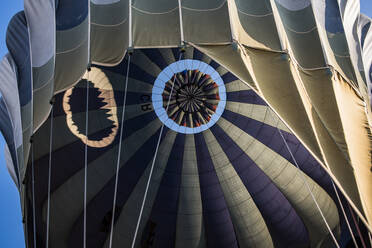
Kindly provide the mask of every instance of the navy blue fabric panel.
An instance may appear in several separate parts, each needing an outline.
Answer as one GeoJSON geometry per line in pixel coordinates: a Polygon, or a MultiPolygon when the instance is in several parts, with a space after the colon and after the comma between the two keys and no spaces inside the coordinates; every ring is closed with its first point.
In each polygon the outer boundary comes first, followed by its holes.
{"type": "Polygon", "coordinates": [[[13,129],[11,119],[7,109],[4,101],[2,97],[0,97],[0,130],[2,133],[7,144],[13,144],[14,146],[14,140],[13,129]]]}
{"type": "Polygon", "coordinates": [[[203,216],[207,245],[209,247],[219,248],[230,247],[238,247],[238,244],[234,228],[228,208],[223,193],[222,189],[206,144],[205,140],[202,133],[195,134],[195,146],[199,176],[201,197],[202,202],[203,216]]]}
{"type": "Polygon", "coordinates": [[[146,83],[153,85],[154,83],[156,78],[151,75],[145,71],[147,69],[145,68],[141,68],[138,66],[132,63],[131,64],[130,66],[129,77],[137,80],[146,83]]]}
{"type": "Polygon", "coordinates": [[[216,62],[213,60],[211,60],[209,64],[210,66],[216,70],[220,65],[216,62]]]}
{"type": "Polygon", "coordinates": [[[162,55],[159,50],[160,49],[142,49],[141,51],[154,63],[162,70],[166,68],[168,65],[166,61],[164,59],[162,55]]]}
{"type": "MultiPolygon", "coordinates": [[[[294,165],[295,164],[277,128],[271,126],[231,111],[225,109],[222,116],[229,121],[256,139],[286,159],[294,165]]],[[[295,136],[284,131],[281,131],[291,150],[300,168],[309,176],[329,193],[332,192],[330,179],[326,172],[321,167],[295,136]]]]}
{"type": "MultiPolygon", "coordinates": [[[[72,108],[72,114],[79,113],[85,113],[86,109],[86,88],[74,88],[72,94],[70,98],[69,103],[72,108]]],[[[135,105],[148,104],[152,105],[151,99],[151,94],[132,92],[127,92],[126,106],[135,105]]],[[[107,104],[102,97],[99,97],[100,91],[96,88],[92,88],[92,86],[89,90],[89,103],[88,110],[90,111],[99,110],[106,106],[107,104]]],[[[123,106],[124,92],[120,91],[114,91],[115,97],[116,106],[123,106]]],[[[61,106],[56,108],[54,112],[54,116],[62,116],[66,114],[61,106]]],[[[55,97],[62,100],[63,95],[58,95],[55,97]]],[[[153,110],[151,105],[151,108],[143,110],[143,114],[150,109],[153,110]]],[[[117,115],[121,115],[121,111],[117,110],[117,115]]]]}
{"type": "MultiPolygon", "coordinates": [[[[110,232],[110,224],[112,213],[113,196],[115,187],[115,176],[113,176],[100,192],[90,201],[87,207],[87,247],[102,247],[110,232]]],[[[115,223],[120,215],[120,212],[145,170],[154,157],[154,153],[160,132],[160,128],[155,134],[151,136],[131,158],[124,164],[120,168],[118,176],[118,182],[116,207],[115,223]]],[[[82,212],[74,227],[69,240],[71,247],[83,243],[83,212],[82,212]]]]}
{"type": "Polygon", "coordinates": [[[267,225],[273,240],[275,247],[283,247],[283,248],[300,246],[302,247],[309,243],[309,239],[306,227],[290,203],[278,188],[270,179],[226,133],[217,125],[214,125],[211,130],[226,155],[244,184],[254,201],[267,225]]]}
{"type": "Polygon", "coordinates": [[[171,50],[173,54],[174,58],[174,61],[177,61],[181,59],[179,58],[183,59],[184,55],[180,53],[180,49],[178,48],[171,48],[171,50]],[[182,55],[182,57],[179,56],[182,55]]]}
{"type": "Polygon", "coordinates": [[[222,76],[221,77],[225,84],[227,84],[240,79],[238,79],[238,78],[231,73],[229,72],[226,73],[222,76]]]}
{"type": "MultiPolygon", "coordinates": [[[[154,84],[156,78],[154,77],[146,71],[148,69],[146,68],[141,68],[137,65],[133,63],[131,63],[129,67],[129,77],[152,85],[154,84]]],[[[126,56],[120,64],[116,66],[112,67],[108,67],[96,65],[95,66],[104,70],[113,72],[121,75],[126,76],[126,70],[128,61],[128,57],[126,56]]]]}
{"type": "Polygon", "coordinates": [[[17,154],[14,141],[14,137],[12,123],[4,101],[0,96],[0,130],[6,142],[9,149],[10,153],[13,163],[16,177],[19,181],[18,174],[19,176],[18,169],[17,158],[17,154]]]}
{"type": "MultiPolygon", "coordinates": [[[[53,164],[55,164],[52,173],[53,181],[52,179],[51,190],[52,192],[78,171],[83,168],[84,164],[80,161],[83,161],[85,145],[80,139],[76,139],[76,141],[63,147],[53,151],[53,164]],[[73,156],[66,157],[66,154],[73,154],[73,156]]],[[[157,118],[155,112],[149,112],[145,114],[126,121],[124,123],[124,128],[123,139],[125,139],[137,131],[141,129],[157,118]]],[[[119,141],[119,135],[117,134],[114,141],[109,146],[102,148],[97,148],[89,147],[88,152],[88,164],[106,153],[113,149],[114,146],[118,145],[119,141]]],[[[49,156],[48,154],[37,160],[38,167],[35,173],[40,173],[39,177],[45,176],[47,179],[47,171],[49,156]]],[[[42,196],[46,197],[47,185],[40,185],[35,188],[36,193],[42,196]]],[[[90,137],[99,136],[103,133],[105,134],[111,130],[111,126],[107,128],[99,131],[88,136],[90,137]]],[[[64,123],[63,125],[56,123],[54,129],[66,129],[68,128],[64,123]]],[[[66,131],[62,132],[66,134],[66,131]]]]}
{"type": "Polygon", "coordinates": [[[198,60],[202,61],[203,55],[200,51],[195,48],[194,47],[193,54],[193,58],[194,60],[198,60]]]}
{"type": "Polygon", "coordinates": [[[73,28],[77,26],[83,22],[87,17],[88,15],[88,7],[89,1],[87,0],[59,0],[57,5],[56,6],[56,29],[59,30],[65,30],[73,28]]]}
{"type": "MultiPolygon", "coordinates": [[[[361,46],[363,49],[364,45],[365,39],[369,29],[371,25],[371,22],[370,22],[365,25],[363,27],[361,31],[361,46]]],[[[372,30],[371,31],[372,33],[372,30]]]]}
{"type": "Polygon", "coordinates": [[[18,88],[20,101],[20,105],[23,106],[30,102],[32,98],[31,64],[30,55],[29,39],[28,32],[27,23],[24,11],[20,11],[11,20],[8,26],[6,37],[6,44],[9,51],[17,66],[17,74],[18,88]]]}
{"type": "Polygon", "coordinates": [[[181,181],[185,138],[185,134],[178,133],[172,148],[170,154],[158,191],[147,226],[142,236],[141,243],[143,248],[151,245],[151,247],[168,248],[166,247],[172,248],[175,246],[178,204],[181,181]]]}
{"type": "Polygon", "coordinates": [[[227,92],[226,95],[227,101],[235,102],[246,103],[261,105],[265,106],[267,105],[265,101],[261,98],[252,90],[243,90],[239,91],[227,92]]]}
{"type": "Polygon", "coordinates": [[[328,32],[335,33],[344,33],[344,30],[340,12],[339,10],[338,1],[336,0],[326,0],[325,2],[326,6],[325,13],[325,27],[328,32]]]}

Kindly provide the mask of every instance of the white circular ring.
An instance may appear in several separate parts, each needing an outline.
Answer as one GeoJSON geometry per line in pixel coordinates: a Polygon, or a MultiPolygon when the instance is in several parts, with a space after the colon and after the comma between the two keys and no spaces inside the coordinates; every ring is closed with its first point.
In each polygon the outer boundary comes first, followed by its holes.
{"type": "Polygon", "coordinates": [[[180,133],[189,134],[193,134],[198,133],[204,131],[208,129],[216,123],[222,114],[225,108],[226,104],[226,89],[223,81],[220,75],[214,68],[207,64],[203,62],[198,60],[187,59],[175,62],[169,65],[159,74],[154,83],[152,91],[152,102],[154,110],[158,117],[166,126],[172,130],[180,133]],[[185,70],[198,70],[203,73],[210,75],[211,77],[218,86],[220,100],[217,107],[215,113],[211,117],[209,122],[198,127],[191,128],[179,125],[171,119],[168,116],[163,105],[163,99],[162,94],[164,90],[166,82],[167,82],[172,78],[174,74],[184,71],[185,70]]]}

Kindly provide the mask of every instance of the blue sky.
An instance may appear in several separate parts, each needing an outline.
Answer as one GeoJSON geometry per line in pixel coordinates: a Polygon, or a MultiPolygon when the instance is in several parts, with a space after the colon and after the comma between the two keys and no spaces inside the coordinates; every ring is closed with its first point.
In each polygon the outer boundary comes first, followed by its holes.
{"type": "MultiPolygon", "coordinates": [[[[21,248],[25,247],[23,229],[19,195],[16,187],[9,175],[5,164],[3,152],[4,150],[4,139],[0,133],[0,199],[2,199],[0,205],[0,247],[5,248],[21,248]]],[[[2,58],[7,52],[5,41],[5,36],[8,23],[14,14],[23,9],[23,0],[1,0],[0,7],[0,57],[2,58]]]]}
{"type": "MultiPolygon", "coordinates": [[[[3,152],[4,150],[4,139],[0,133],[0,199],[2,199],[0,205],[0,248],[21,248],[25,247],[20,204],[18,192],[15,185],[8,174],[5,164],[3,152]]],[[[23,9],[23,0],[1,0],[0,7],[0,57],[3,57],[7,52],[5,40],[6,29],[9,21],[14,14],[23,9]]],[[[361,12],[369,16],[372,16],[372,0],[361,0],[361,12]]]]}

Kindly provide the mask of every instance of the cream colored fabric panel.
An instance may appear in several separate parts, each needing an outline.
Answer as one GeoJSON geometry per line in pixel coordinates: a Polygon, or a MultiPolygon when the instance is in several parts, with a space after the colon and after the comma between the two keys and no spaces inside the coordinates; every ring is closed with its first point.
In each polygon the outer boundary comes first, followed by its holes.
{"type": "MultiPolygon", "coordinates": [[[[146,187],[147,182],[150,175],[150,169],[152,164],[152,160],[147,166],[146,169],[139,180],[133,191],[130,195],[121,212],[120,216],[115,225],[113,235],[113,247],[131,247],[131,243],[134,237],[134,232],[135,232],[140,210],[146,187]]],[[[165,136],[160,145],[157,156],[156,163],[155,162],[153,173],[148,192],[140,226],[138,232],[135,247],[142,247],[141,243],[142,233],[149,219],[157,194],[171,150],[169,147],[173,147],[173,144],[178,133],[169,130],[165,136]]],[[[109,239],[107,239],[105,243],[104,247],[109,247],[109,239]]],[[[150,153],[154,151],[147,151],[150,153]]]]}
{"type": "MultiPolygon", "coordinates": [[[[253,104],[234,102],[230,102],[228,101],[226,105],[226,109],[236,113],[240,113],[240,114],[250,118],[258,121],[264,123],[273,127],[277,127],[282,130],[287,132],[291,132],[283,123],[271,109],[267,106],[253,104]]],[[[244,86],[241,81],[236,81],[240,84],[244,86]]]]}
{"type": "Polygon", "coordinates": [[[179,11],[178,0],[160,0],[156,1],[142,0],[132,0],[132,19],[133,41],[133,47],[162,47],[179,46],[181,42],[179,11]]]}
{"type": "Polygon", "coordinates": [[[129,21],[128,17],[129,9],[129,0],[121,0],[113,3],[102,5],[91,3],[90,7],[91,15],[91,26],[90,49],[91,60],[95,63],[112,66],[121,62],[129,45],[129,21]]]}
{"type": "Polygon", "coordinates": [[[230,19],[232,24],[233,36],[238,42],[247,46],[257,48],[268,50],[275,50],[277,51],[282,50],[274,18],[269,0],[230,0],[229,3],[230,19]]]}
{"type": "Polygon", "coordinates": [[[337,106],[335,95],[332,88],[332,71],[325,69],[324,70],[310,71],[300,71],[301,80],[310,99],[314,112],[316,112],[327,131],[337,146],[342,152],[346,161],[349,161],[349,157],[343,130],[339,112],[337,106]]]}
{"type": "Polygon", "coordinates": [[[239,246],[244,247],[274,247],[274,245],[264,219],[248,191],[226,155],[216,139],[210,130],[206,130],[203,134],[217,174],[231,218],[236,233],[239,246]]]}
{"type": "Polygon", "coordinates": [[[368,122],[364,107],[365,103],[357,96],[355,92],[350,86],[339,74],[335,73],[333,85],[343,125],[346,140],[349,150],[350,159],[354,169],[354,172],[361,197],[366,216],[371,230],[372,216],[372,175],[371,170],[372,160],[371,156],[372,142],[371,128],[368,124],[368,122]]]}
{"type": "Polygon", "coordinates": [[[230,43],[232,38],[231,34],[230,25],[228,6],[227,0],[204,1],[196,0],[181,0],[184,37],[186,42],[191,42],[197,44],[217,44],[230,43]]]}
{"type": "Polygon", "coordinates": [[[257,140],[225,119],[221,118],[219,124],[223,131],[235,134],[231,137],[235,142],[275,184],[294,207],[296,211],[304,222],[305,226],[307,227],[312,247],[316,247],[316,245],[327,236],[328,231],[320,214],[312,198],[304,180],[306,181],[315,197],[328,223],[332,229],[336,228],[339,224],[338,214],[336,205],[327,193],[309,177],[285,159],[257,140]]]}
{"type": "Polygon", "coordinates": [[[205,232],[203,222],[203,215],[201,195],[200,190],[199,175],[198,171],[194,137],[193,135],[186,135],[185,140],[183,162],[181,184],[179,196],[178,210],[176,232],[176,248],[201,248],[206,247],[205,232]]]}

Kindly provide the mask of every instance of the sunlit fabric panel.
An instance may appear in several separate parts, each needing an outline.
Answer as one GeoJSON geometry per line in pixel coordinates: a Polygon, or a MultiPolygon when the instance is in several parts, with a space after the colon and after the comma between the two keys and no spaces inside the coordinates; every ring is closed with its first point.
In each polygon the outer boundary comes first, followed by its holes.
{"type": "Polygon", "coordinates": [[[19,96],[18,98],[18,89],[16,71],[16,65],[8,53],[1,62],[0,67],[0,91],[2,110],[2,114],[0,127],[3,135],[6,140],[7,144],[5,151],[7,158],[6,162],[8,170],[9,170],[15,183],[18,184],[19,168],[23,166],[23,148],[22,125],[19,96]]]}
{"type": "MultiPolygon", "coordinates": [[[[291,64],[287,55],[285,54],[275,53],[246,48],[242,48],[243,52],[241,56],[247,71],[251,74],[252,84],[256,86],[257,90],[265,97],[270,104],[286,122],[292,128],[299,134],[303,142],[310,147],[311,151],[321,158],[320,152],[312,129],[304,108],[303,103],[298,92],[294,77],[292,73],[291,64]],[[292,114],[296,112],[296,116],[292,114]],[[301,118],[297,117],[301,114],[301,118]],[[291,94],[291,97],[286,97],[291,94]]],[[[215,58],[221,58],[223,54],[213,47],[202,47],[203,52],[215,58]]]]}
{"type": "Polygon", "coordinates": [[[25,14],[27,21],[27,25],[30,38],[30,55],[32,70],[33,111],[33,131],[35,131],[45,120],[49,114],[50,108],[49,102],[54,94],[54,77],[55,55],[55,0],[41,1],[25,0],[25,14]]]}
{"type": "Polygon", "coordinates": [[[351,163],[353,166],[356,179],[361,198],[361,202],[364,210],[364,214],[369,222],[371,222],[372,206],[372,186],[371,182],[372,178],[371,167],[371,156],[369,152],[372,150],[372,141],[371,126],[365,111],[366,111],[364,99],[361,97],[355,97],[355,89],[348,84],[339,73],[335,73],[333,79],[334,90],[344,130],[348,130],[345,134],[346,144],[347,142],[351,163]]]}
{"type": "Polygon", "coordinates": [[[262,49],[280,51],[282,48],[278,33],[270,0],[259,1],[251,0],[246,1],[238,0],[229,1],[230,17],[232,27],[233,37],[235,39],[240,43],[250,47],[260,48],[262,49]]]}
{"type": "Polygon", "coordinates": [[[342,188],[346,194],[359,209],[362,209],[362,202],[363,196],[359,195],[357,183],[354,177],[354,167],[350,160],[348,145],[346,141],[344,126],[342,122],[342,115],[341,110],[337,102],[337,96],[334,87],[338,83],[334,81],[334,75],[332,71],[325,69],[316,71],[305,71],[299,70],[299,78],[305,93],[303,99],[307,99],[308,114],[320,148],[324,161],[331,173],[335,176],[335,180],[342,188]]]}
{"type": "MultiPolygon", "coordinates": [[[[29,141],[33,132],[32,117],[33,119],[32,110],[32,101],[33,97],[32,92],[32,82],[30,53],[29,38],[26,17],[23,11],[16,14],[9,23],[6,35],[6,41],[7,47],[16,67],[16,71],[18,87],[18,92],[12,92],[13,97],[19,97],[23,138],[23,148],[24,160],[27,161],[29,155],[30,145],[29,141]]],[[[20,174],[23,178],[25,167],[21,167],[20,174]]]]}
{"type": "MultiPolygon", "coordinates": [[[[53,130],[58,130],[52,142],[51,198],[49,242],[54,247],[79,247],[83,243],[84,147],[88,145],[87,194],[87,247],[108,247],[111,222],[114,216],[113,246],[128,246],[132,244],[141,205],[158,141],[160,141],[147,196],[134,247],[143,247],[150,244],[154,247],[242,247],[248,246],[267,247],[329,247],[328,231],[310,195],[309,186],[335,235],[339,235],[340,218],[328,174],[271,109],[263,99],[218,63],[197,49],[189,48],[180,56],[179,49],[143,49],[134,51],[127,72],[128,56],[115,67],[94,66],[75,87],[56,95],[53,119],[53,130]],[[117,156],[120,142],[122,142],[117,197],[112,214],[117,156]],[[189,92],[195,92],[206,106],[205,110],[198,108],[201,103],[182,97],[189,92]],[[86,91],[89,86],[88,130],[85,130],[86,91]],[[167,82],[173,78],[177,83],[170,95],[167,82]],[[121,116],[124,105],[123,98],[127,94],[124,120],[121,116]],[[124,91],[125,76],[129,75],[127,92],[124,91]],[[122,139],[120,140],[120,124],[124,121],[122,139]],[[173,99],[165,111],[167,97],[173,99]],[[286,142],[290,147],[292,156],[286,146],[286,142]]],[[[49,162],[49,143],[50,121],[46,121],[34,135],[35,191],[37,244],[45,244],[47,191],[47,177],[49,162]]],[[[30,223],[28,237],[32,237],[33,229],[30,223]]],[[[27,196],[27,205],[31,204],[30,191],[27,196]]],[[[26,187],[31,187],[28,179],[26,187]]]]}
{"type": "Polygon", "coordinates": [[[219,44],[230,43],[232,39],[230,27],[228,0],[207,1],[189,0],[181,1],[182,22],[182,26],[184,34],[184,41],[200,44],[219,44]]]}
{"type": "MultiPolygon", "coordinates": [[[[348,197],[359,210],[363,213],[362,197],[368,198],[368,194],[360,195],[356,181],[353,177],[354,167],[359,164],[352,164],[349,157],[350,155],[344,132],[349,129],[342,124],[339,107],[336,103],[336,94],[332,89],[333,81],[331,80],[332,72],[328,69],[318,70],[314,71],[310,70],[304,70],[298,67],[284,54],[278,54],[246,48],[242,54],[242,58],[253,79],[255,85],[257,89],[280,116],[298,136],[317,158],[321,160],[333,174],[338,185],[340,185],[348,197]],[[348,178],[346,183],[344,183],[345,178],[348,178]],[[291,82],[287,80],[291,78],[291,82]]],[[[214,58],[222,60],[223,55],[218,48],[204,46],[201,48],[204,53],[208,54],[214,58]]],[[[365,126],[358,126],[357,129],[365,128],[365,126]]],[[[365,165],[370,164],[366,160],[365,165]]],[[[365,151],[369,149],[368,145],[365,151]]]]}
{"type": "Polygon", "coordinates": [[[56,11],[55,15],[56,31],[56,49],[54,87],[54,92],[59,92],[68,88],[79,81],[82,75],[87,68],[89,56],[89,17],[88,12],[89,8],[89,4],[88,0],[58,0],[55,7],[56,11]]]}
{"type": "Polygon", "coordinates": [[[129,45],[129,0],[112,0],[108,1],[104,0],[92,0],[90,3],[90,54],[92,62],[107,65],[117,65],[123,58],[129,45]]]}
{"type": "Polygon", "coordinates": [[[181,45],[181,37],[179,5],[177,0],[161,0],[157,1],[137,0],[132,0],[131,10],[132,16],[132,27],[131,27],[133,39],[133,47],[175,47],[181,45]]]}

